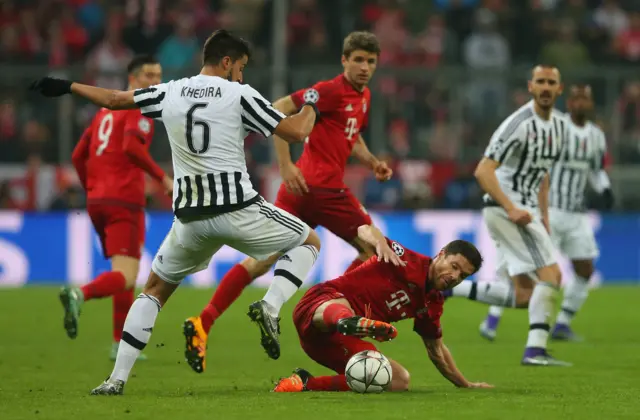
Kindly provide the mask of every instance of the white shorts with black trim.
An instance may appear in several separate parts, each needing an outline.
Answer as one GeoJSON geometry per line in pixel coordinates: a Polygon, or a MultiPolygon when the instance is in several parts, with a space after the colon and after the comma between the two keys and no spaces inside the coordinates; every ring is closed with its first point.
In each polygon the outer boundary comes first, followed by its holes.
{"type": "Polygon", "coordinates": [[[570,212],[550,207],[549,212],[551,231],[551,236],[555,246],[559,249],[561,253],[571,260],[591,260],[596,259],[599,255],[599,249],[595,238],[594,231],[591,225],[588,214],[579,212],[570,212]]]}
{"type": "Polygon", "coordinates": [[[152,270],[165,281],[172,283],[179,283],[188,275],[203,270],[208,267],[212,257],[224,244],[258,260],[264,260],[276,253],[283,253],[304,243],[311,229],[308,225],[289,213],[263,200],[236,211],[189,221],[180,221],[177,217],[160,247],[152,263],[152,270]]]}
{"type": "Polygon", "coordinates": [[[509,276],[532,273],[540,268],[552,265],[557,262],[554,253],[554,247],[551,237],[534,211],[530,210],[534,216],[534,220],[524,227],[519,226],[509,220],[506,212],[502,207],[484,207],[483,216],[489,232],[495,244],[501,260],[501,265],[505,265],[509,276]]]}

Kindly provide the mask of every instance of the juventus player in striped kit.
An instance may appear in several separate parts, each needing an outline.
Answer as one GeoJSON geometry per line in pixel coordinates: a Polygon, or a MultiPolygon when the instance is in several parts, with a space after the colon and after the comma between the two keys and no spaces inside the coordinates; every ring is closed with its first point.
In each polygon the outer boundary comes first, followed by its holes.
{"type": "Polygon", "coordinates": [[[549,232],[548,198],[551,166],[560,158],[565,126],[565,116],[554,109],[556,98],[563,92],[558,68],[546,66],[536,66],[527,87],[534,98],[506,119],[495,132],[484,155],[475,172],[476,178],[485,192],[483,217],[501,258],[498,275],[504,282],[480,284],[466,280],[453,290],[453,295],[489,303],[524,307],[528,301],[529,317],[529,333],[521,364],[534,366],[569,365],[552,357],[547,351],[550,317],[553,312],[561,280],[561,273],[553,252],[553,245],[549,232]],[[509,276],[513,282],[514,290],[509,280],[509,276]],[[535,284],[531,292],[532,280],[535,284]]]}
{"type": "Polygon", "coordinates": [[[283,255],[276,264],[274,281],[263,300],[251,305],[249,315],[260,326],[263,347],[272,355],[279,355],[279,332],[278,313],[283,304],[293,296],[315,262],[321,244],[317,234],[297,218],[265,201],[252,187],[247,174],[244,152],[244,139],[250,131],[268,136],[274,133],[289,142],[302,142],[310,134],[318,113],[314,104],[303,103],[299,112],[288,117],[278,111],[254,89],[240,82],[250,54],[247,42],[221,29],[212,34],[204,45],[202,70],[199,75],[132,91],[114,91],[46,77],[35,82],[30,87],[48,97],[74,93],[108,109],[123,109],[140,108],[144,116],[163,121],[171,144],[174,172],[174,223],[155,256],[147,283],[129,311],[113,372],[102,384],[90,393],[97,395],[121,395],[137,357],[149,341],[158,312],[186,276],[206,268],[214,254],[226,244],[260,261],[276,254],[283,255]]]}
{"type": "MultiPolygon", "coordinates": [[[[609,210],[613,204],[613,197],[608,176],[604,169],[606,150],[606,142],[604,132],[588,119],[593,109],[592,87],[585,85],[573,85],[567,103],[570,119],[567,128],[564,145],[560,160],[552,168],[550,185],[550,220],[552,240],[558,249],[571,260],[575,275],[574,279],[565,286],[563,301],[551,337],[558,340],[580,341],[570,326],[572,320],[583,305],[588,295],[588,283],[594,272],[593,260],[598,257],[599,251],[588,217],[584,212],[586,208],[585,197],[588,182],[596,192],[602,194],[604,206],[609,210]]],[[[490,340],[494,339],[503,308],[498,306],[491,306],[487,319],[480,326],[481,335],[490,340]]]]}

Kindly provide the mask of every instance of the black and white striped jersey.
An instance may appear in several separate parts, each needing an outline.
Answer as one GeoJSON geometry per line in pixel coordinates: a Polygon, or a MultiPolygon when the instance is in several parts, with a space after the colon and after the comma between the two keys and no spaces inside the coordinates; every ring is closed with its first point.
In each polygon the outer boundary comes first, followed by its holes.
{"type": "MultiPolygon", "coordinates": [[[[541,182],[549,171],[554,162],[559,158],[561,150],[563,133],[565,129],[566,117],[561,113],[554,110],[549,120],[544,120],[535,113],[533,101],[530,101],[512,114],[502,123],[494,133],[485,152],[485,157],[497,161],[500,165],[496,170],[496,176],[503,191],[517,206],[532,207],[538,207],[538,193],[541,182]]],[[[490,205],[496,204],[489,195],[485,194],[484,198],[485,204],[490,205]]]]}
{"type": "Polygon", "coordinates": [[[247,173],[244,146],[244,140],[250,131],[267,136],[272,134],[285,115],[278,111],[259,93],[251,87],[214,76],[198,75],[134,91],[134,100],[145,116],[163,121],[172,151],[174,175],[173,209],[177,217],[220,214],[241,209],[260,200],[259,194],[253,189],[247,173]]]}
{"type": "Polygon", "coordinates": [[[578,126],[567,117],[566,133],[562,152],[560,158],[553,166],[551,172],[550,195],[550,206],[559,209],[571,212],[580,212],[586,209],[585,197],[586,187],[591,176],[604,169],[604,162],[606,151],[606,140],[603,131],[592,122],[588,122],[583,126],[578,126]]]}

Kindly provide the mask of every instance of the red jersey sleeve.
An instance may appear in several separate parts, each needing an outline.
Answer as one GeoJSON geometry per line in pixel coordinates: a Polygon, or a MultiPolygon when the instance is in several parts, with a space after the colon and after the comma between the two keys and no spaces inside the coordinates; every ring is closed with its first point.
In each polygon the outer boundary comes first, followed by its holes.
{"type": "Polygon", "coordinates": [[[154,162],[148,152],[148,147],[151,141],[153,134],[153,121],[146,117],[142,116],[139,111],[133,111],[127,118],[124,129],[124,150],[135,165],[142,169],[155,179],[161,181],[165,175],[163,170],[154,162]]]}
{"type": "Polygon", "coordinates": [[[426,339],[438,339],[442,337],[442,332],[440,320],[443,312],[444,302],[444,297],[439,291],[433,291],[428,293],[425,299],[426,307],[426,311],[417,316],[414,320],[414,331],[422,337],[426,339]]]}
{"type": "Polygon", "coordinates": [[[328,81],[322,81],[317,83],[310,88],[302,89],[291,94],[291,97],[295,105],[299,108],[306,102],[311,102],[316,104],[320,113],[334,110],[339,106],[338,102],[341,98],[341,92],[342,86],[331,80],[328,81]]]}
{"type": "Polygon", "coordinates": [[[77,173],[79,179],[85,191],[87,187],[87,177],[86,160],[88,156],[92,132],[93,121],[84,132],[74,149],[71,157],[72,163],[77,173]]]}
{"type": "Polygon", "coordinates": [[[139,138],[142,142],[144,144],[148,147],[153,137],[154,129],[154,124],[152,120],[142,115],[140,111],[134,110],[136,111],[129,111],[129,115],[127,117],[124,128],[124,135],[132,134],[139,138]]]}

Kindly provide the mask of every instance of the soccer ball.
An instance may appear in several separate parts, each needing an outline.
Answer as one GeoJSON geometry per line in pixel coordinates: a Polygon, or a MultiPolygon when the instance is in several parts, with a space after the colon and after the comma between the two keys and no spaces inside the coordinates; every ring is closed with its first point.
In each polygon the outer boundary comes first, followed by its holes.
{"type": "Polygon", "coordinates": [[[347,383],[353,392],[362,393],[379,393],[384,391],[390,386],[392,378],[392,368],[388,359],[378,351],[367,350],[354,354],[347,363],[345,373],[347,383]]]}

